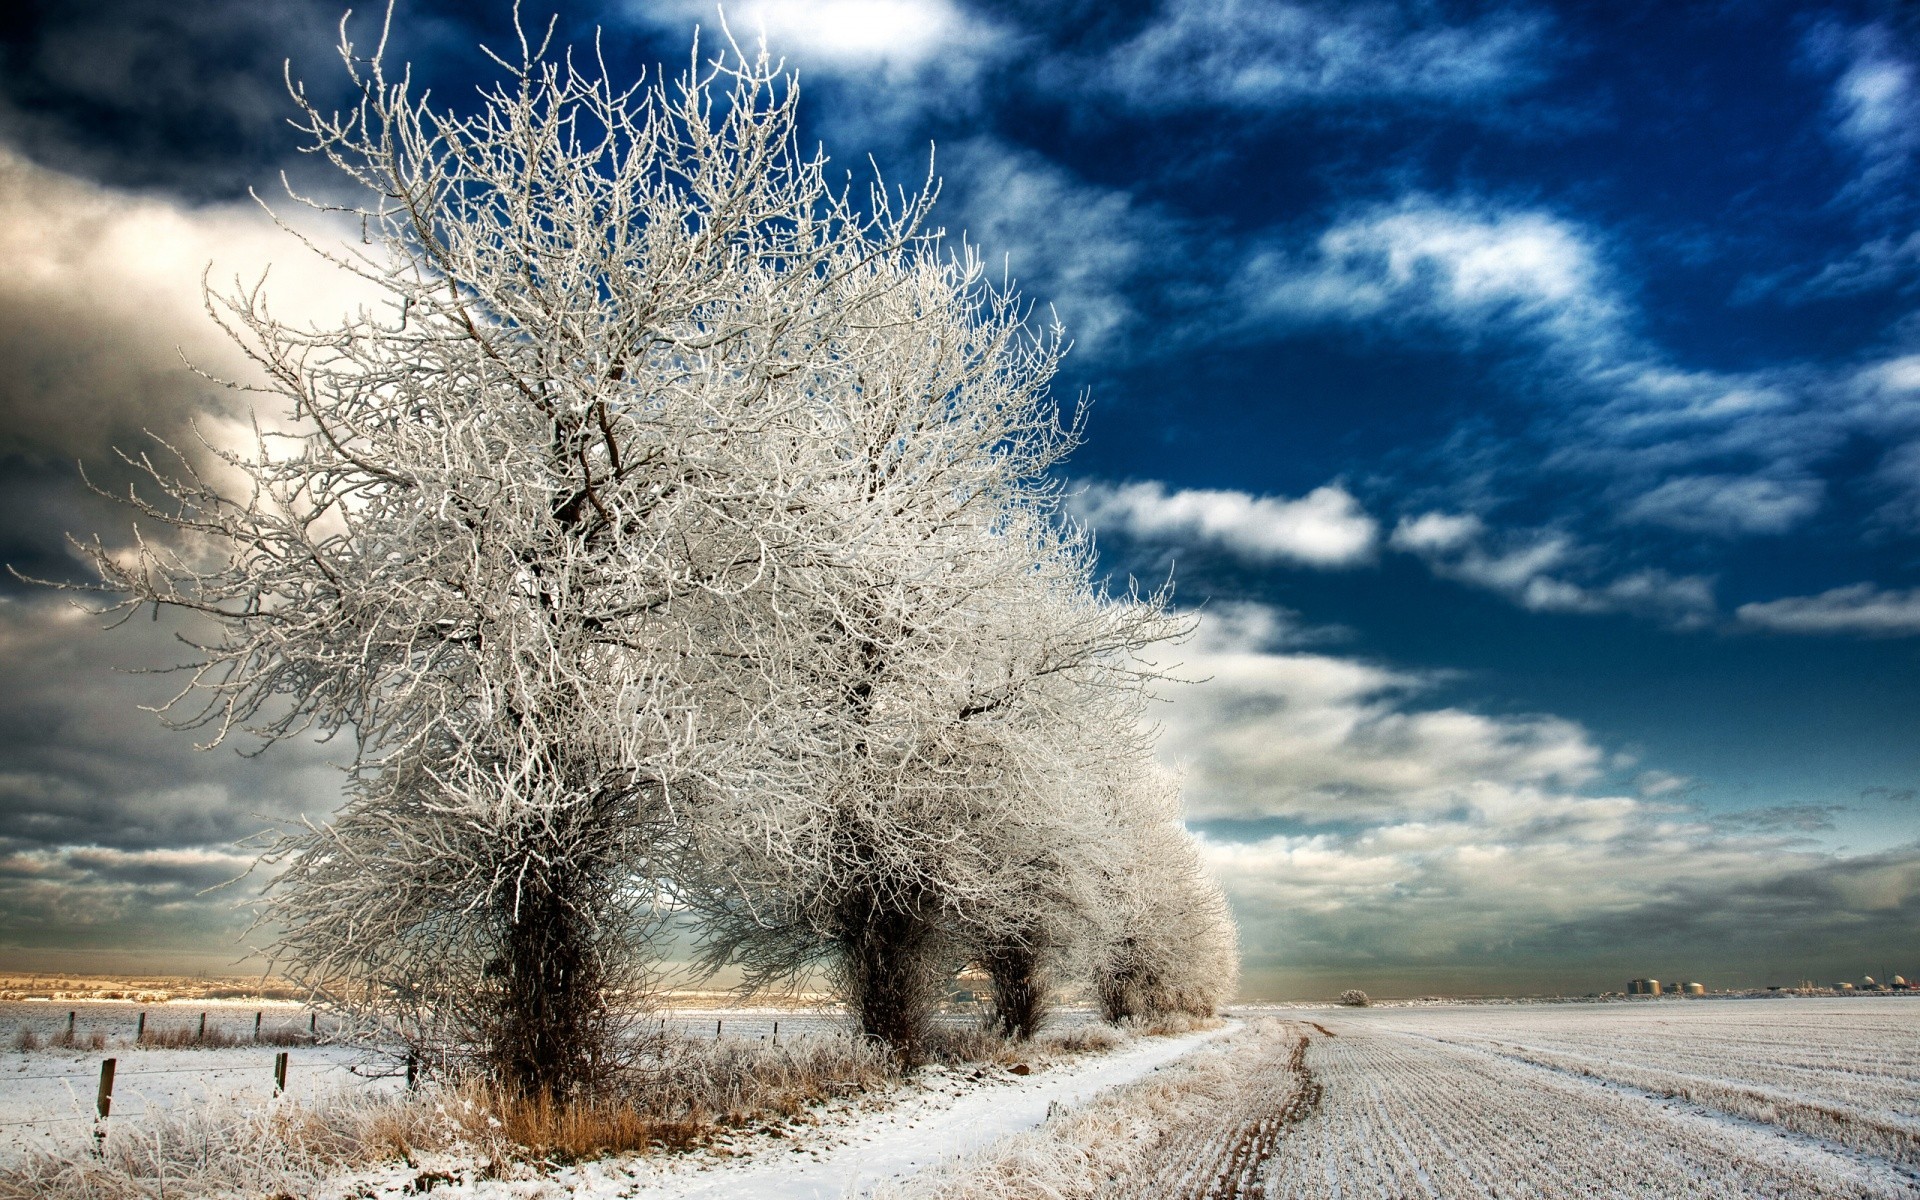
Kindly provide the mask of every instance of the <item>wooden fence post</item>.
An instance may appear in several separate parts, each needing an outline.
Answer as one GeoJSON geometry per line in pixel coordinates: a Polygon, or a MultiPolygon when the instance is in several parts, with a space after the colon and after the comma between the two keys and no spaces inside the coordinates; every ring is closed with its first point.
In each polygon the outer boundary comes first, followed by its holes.
{"type": "Polygon", "coordinates": [[[310,1036],[317,1036],[317,1011],[310,1014],[310,1025],[309,1030],[310,1036]]]}
{"type": "Polygon", "coordinates": [[[196,1038],[197,1041],[204,1041],[206,1036],[207,1013],[203,1012],[199,1017],[198,1031],[196,1038]]]}
{"type": "Polygon", "coordinates": [[[253,1034],[253,1039],[255,1043],[259,1043],[261,1036],[262,1012],[257,1011],[253,1034]]]}
{"type": "Polygon", "coordinates": [[[98,1118],[104,1120],[110,1115],[113,1087],[117,1062],[116,1058],[107,1058],[102,1063],[97,1091],[96,1104],[98,1118]]]}
{"type": "Polygon", "coordinates": [[[777,1045],[778,1037],[778,1022],[776,1019],[773,1023],[772,1034],[772,1041],[774,1045],[777,1045]]]}
{"type": "Polygon", "coordinates": [[[716,1020],[716,1031],[715,1036],[717,1041],[721,1036],[722,1023],[720,1020],[716,1020]]]}
{"type": "Polygon", "coordinates": [[[143,1041],[146,1021],[146,1013],[143,1009],[138,1015],[136,1030],[136,1043],[143,1041]]]}
{"type": "Polygon", "coordinates": [[[288,1066],[289,1053],[284,1050],[276,1054],[274,1064],[274,1094],[279,1095],[285,1091],[288,1066]]]}

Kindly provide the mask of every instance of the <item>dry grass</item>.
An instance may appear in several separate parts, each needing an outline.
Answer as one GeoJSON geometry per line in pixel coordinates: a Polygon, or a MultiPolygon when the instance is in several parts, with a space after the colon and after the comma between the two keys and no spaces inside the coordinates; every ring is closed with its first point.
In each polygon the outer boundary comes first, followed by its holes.
{"type": "Polygon", "coordinates": [[[167,1028],[147,1028],[135,1042],[140,1048],[155,1049],[216,1049],[229,1048],[247,1043],[249,1039],[240,1038],[218,1028],[208,1028],[203,1034],[195,1025],[167,1028]]]}
{"type": "Polygon", "coordinates": [[[536,1171],[550,1166],[614,1154],[688,1150],[720,1131],[770,1124],[798,1116],[815,1103],[887,1085],[899,1078],[891,1055],[851,1035],[828,1034],[796,1038],[777,1046],[755,1041],[661,1039],[613,1094],[573,1105],[517,1099],[471,1083],[390,1096],[342,1095],[302,1105],[283,1100],[258,1109],[218,1104],[114,1125],[100,1153],[42,1151],[0,1167],[0,1200],[156,1200],[205,1196],[311,1196],[323,1181],[342,1172],[416,1160],[422,1154],[452,1153],[480,1164],[483,1173],[536,1171]]]}
{"type": "Polygon", "coordinates": [[[1201,1016],[1183,1012],[1176,1011],[1160,1013],[1129,1019],[1122,1027],[1142,1036],[1182,1036],[1190,1033],[1218,1029],[1224,1025],[1223,1019],[1217,1016],[1201,1016]]]}
{"type": "MultiPolygon", "coordinates": [[[[107,1044],[107,1037],[103,1031],[95,1030],[84,1033],[63,1029],[48,1040],[48,1044],[51,1048],[71,1051],[75,1050],[96,1051],[103,1050],[107,1044]]],[[[28,1048],[17,1043],[16,1047],[22,1049],[28,1048]]]]}
{"type": "MultiPolygon", "coordinates": [[[[101,1154],[44,1152],[0,1167],[0,1200],[157,1200],[202,1196],[311,1197],[329,1177],[395,1163],[415,1164],[422,1155],[452,1154],[488,1177],[536,1173],[554,1166],[621,1154],[675,1152],[698,1147],[720,1132],[779,1127],[825,1102],[886,1088],[902,1078],[895,1058],[884,1049],[846,1032],[805,1035],[776,1045],[755,1039],[659,1039],[647,1046],[617,1088],[588,1102],[569,1104],[515,1098],[477,1084],[455,1084],[386,1097],[342,1095],[306,1104],[280,1100],[267,1107],[211,1106],[115,1125],[101,1154]]],[[[1016,1045],[980,1028],[946,1027],[935,1036],[930,1052],[941,1063],[1014,1065],[1113,1049],[1126,1038],[1107,1027],[1090,1026],[1043,1034],[1030,1043],[1016,1045]]],[[[233,1045],[238,1040],[211,1028],[205,1041],[190,1027],[149,1031],[143,1046],[233,1045]]]]}
{"type": "Polygon", "coordinates": [[[311,1195],[318,1181],[343,1168],[409,1159],[416,1150],[448,1145],[457,1131],[430,1097],[373,1098],[343,1096],[308,1105],[279,1104],[252,1109],[221,1105],[179,1110],[115,1128],[97,1153],[35,1152],[0,1169],[0,1200],[164,1200],[169,1197],[236,1195],[311,1195]]]}

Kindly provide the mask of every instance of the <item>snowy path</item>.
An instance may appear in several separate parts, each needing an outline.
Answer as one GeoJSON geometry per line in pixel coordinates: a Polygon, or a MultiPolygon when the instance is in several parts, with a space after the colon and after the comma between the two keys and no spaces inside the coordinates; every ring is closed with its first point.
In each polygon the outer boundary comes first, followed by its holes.
{"type": "Polygon", "coordinates": [[[932,1165],[981,1148],[1008,1134],[1039,1126],[1055,1104],[1072,1107],[1178,1059],[1228,1030],[1221,1029],[1173,1038],[1144,1038],[1125,1048],[1025,1078],[1008,1077],[974,1085],[942,1086],[938,1074],[883,1108],[837,1128],[816,1130],[804,1146],[758,1148],[752,1155],[691,1170],[668,1169],[655,1178],[618,1178],[618,1172],[584,1168],[575,1194],[632,1197],[636,1200],[822,1200],[860,1196],[880,1182],[906,1177],[932,1165]]]}

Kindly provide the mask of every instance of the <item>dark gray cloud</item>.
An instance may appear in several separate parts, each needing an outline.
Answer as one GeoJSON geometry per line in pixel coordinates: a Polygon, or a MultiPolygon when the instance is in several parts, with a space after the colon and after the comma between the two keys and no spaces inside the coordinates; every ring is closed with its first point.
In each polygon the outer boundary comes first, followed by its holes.
{"type": "Polygon", "coordinates": [[[271,4],[218,0],[181,4],[157,0],[91,0],[87,3],[29,0],[10,19],[0,44],[0,139],[40,162],[95,179],[202,199],[233,197],[271,174],[269,167],[287,158],[291,148],[285,121],[291,112],[282,78],[282,63],[291,57],[299,75],[313,79],[324,96],[339,90],[331,50],[343,6],[316,0],[278,0],[271,4]]]}

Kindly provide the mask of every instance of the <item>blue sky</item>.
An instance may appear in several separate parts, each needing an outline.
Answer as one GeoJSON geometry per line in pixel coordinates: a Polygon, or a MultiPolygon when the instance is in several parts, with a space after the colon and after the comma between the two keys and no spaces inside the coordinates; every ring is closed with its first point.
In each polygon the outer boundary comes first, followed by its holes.
{"type": "MultiPolygon", "coordinates": [[[[917,183],[931,150],[944,184],[938,222],[1006,267],[1074,339],[1059,393],[1092,395],[1094,422],[1070,474],[1115,576],[1175,574],[1180,601],[1205,613],[1186,666],[1202,683],[1168,690],[1162,752],[1187,772],[1189,811],[1240,911],[1253,991],[1601,988],[1653,971],[1737,985],[1902,969],[1920,902],[1920,283],[1920,17],[1904,5],[1286,3],[974,4],[951,0],[755,0],[726,10],[735,37],[766,42],[801,75],[808,128],[847,169],[917,183]]],[[[76,489],[72,464],[153,429],[226,414],[177,372],[174,343],[217,356],[192,297],[201,266],[274,262],[292,300],[322,311],[341,294],[315,267],[290,262],[243,198],[283,169],[323,187],[286,124],[280,60],[324,94],[339,89],[330,6],[116,0],[28,7],[6,20],[0,96],[0,241],[18,268],[0,288],[0,338],[23,369],[0,387],[0,551],[27,571],[73,570],[58,535],[115,521],[76,489]]],[[[190,754],[131,708],[142,686],[106,670],[154,654],[153,631],[104,636],[16,586],[0,606],[9,673],[0,799],[0,956],[120,951],[131,927],[155,954],[206,953],[232,919],[195,889],[237,860],[227,844],[253,817],[324,811],[334,793],[320,753],[244,765],[190,754]]],[[[602,39],[616,74],[683,60],[694,24],[718,25],[703,0],[560,5],[562,37],[602,39]]],[[[484,65],[473,44],[508,40],[506,7],[402,3],[398,51],[455,104],[484,65]]]]}

